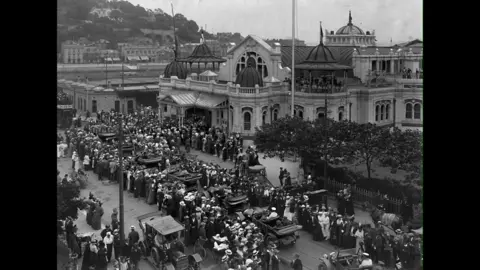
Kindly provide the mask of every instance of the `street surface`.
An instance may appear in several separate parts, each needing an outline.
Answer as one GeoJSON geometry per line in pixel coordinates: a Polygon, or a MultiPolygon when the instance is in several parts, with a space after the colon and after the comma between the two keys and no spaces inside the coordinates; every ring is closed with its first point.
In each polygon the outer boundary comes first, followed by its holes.
{"type": "MultiPolygon", "coordinates": [[[[318,260],[323,254],[332,252],[335,249],[327,242],[317,242],[312,240],[312,236],[308,232],[300,231],[300,237],[294,246],[280,249],[279,257],[284,261],[290,261],[292,257],[293,253],[299,253],[305,269],[317,269],[318,264],[318,260]]],[[[89,176],[88,185],[86,189],[81,190],[81,197],[87,197],[91,191],[95,196],[104,202],[103,206],[105,213],[102,219],[102,230],[106,224],[110,224],[110,216],[114,208],[118,208],[119,196],[119,189],[117,184],[111,184],[106,181],[100,182],[95,174],[91,172],[86,172],[89,176]]],[[[141,240],[144,240],[135,217],[152,212],[157,211],[157,205],[147,205],[144,199],[134,198],[132,194],[124,191],[124,209],[125,233],[128,235],[130,225],[134,225],[140,233],[141,240]]],[[[267,167],[267,176],[274,186],[279,186],[279,181],[278,177],[279,171],[279,167],[283,167],[290,171],[293,176],[298,169],[298,163],[288,161],[282,162],[278,159],[265,159],[261,158],[260,162],[267,167]]],[[[224,162],[214,156],[193,150],[192,149],[191,154],[198,155],[197,158],[204,161],[216,163],[225,168],[232,168],[234,163],[228,162],[224,162]]],[[[98,236],[101,230],[95,231],[86,223],[86,213],[80,210],[78,219],[75,222],[79,233],[95,232],[98,236]]],[[[61,175],[71,172],[71,158],[62,158],[57,160],[57,165],[61,175]]],[[[369,214],[356,209],[356,219],[372,223],[369,214]]],[[[202,269],[219,269],[212,260],[207,258],[202,264],[202,269]]],[[[155,270],[148,262],[142,260],[139,266],[141,270],[155,270]]],[[[186,254],[192,254],[192,247],[186,249],[186,254]]],[[[291,269],[282,264],[280,269],[291,269]]],[[[336,205],[335,201],[331,201],[328,205],[336,205]]],[[[110,265],[108,269],[109,270],[114,268],[110,265]]]]}

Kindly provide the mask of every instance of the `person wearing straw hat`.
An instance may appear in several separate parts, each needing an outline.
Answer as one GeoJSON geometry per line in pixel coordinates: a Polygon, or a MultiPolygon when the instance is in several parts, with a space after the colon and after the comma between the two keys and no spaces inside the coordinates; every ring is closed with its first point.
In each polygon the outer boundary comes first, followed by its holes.
{"type": "Polygon", "coordinates": [[[362,260],[360,265],[359,266],[360,269],[372,269],[373,265],[373,261],[370,259],[370,255],[367,253],[362,253],[362,257],[361,255],[362,260]]]}

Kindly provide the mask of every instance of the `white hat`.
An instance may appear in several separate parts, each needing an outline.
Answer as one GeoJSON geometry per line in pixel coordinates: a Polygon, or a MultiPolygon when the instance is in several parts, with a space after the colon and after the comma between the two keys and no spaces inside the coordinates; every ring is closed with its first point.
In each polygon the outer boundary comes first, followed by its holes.
{"type": "Polygon", "coordinates": [[[247,266],[251,264],[252,262],[253,264],[253,260],[249,259],[247,259],[245,265],[247,266]]]}
{"type": "Polygon", "coordinates": [[[232,255],[232,251],[229,249],[228,249],[224,252],[228,255],[232,255]]]}
{"type": "Polygon", "coordinates": [[[366,256],[368,257],[371,256],[367,253],[362,253],[363,256],[366,256]]]}
{"type": "Polygon", "coordinates": [[[135,226],[133,225],[130,226],[131,229],[135,229],[135,226]]]}
{"type": "Polygon", "coordinates": [[[272,211],[276,211],[276,208],[274,207],[271,208],[272,211]]]}

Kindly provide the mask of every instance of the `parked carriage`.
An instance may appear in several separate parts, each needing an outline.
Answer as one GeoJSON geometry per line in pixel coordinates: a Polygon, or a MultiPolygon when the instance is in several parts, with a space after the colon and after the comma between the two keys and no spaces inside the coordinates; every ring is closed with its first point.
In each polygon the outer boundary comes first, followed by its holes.
{"type": "Polygon", "coordinates": [[[198,181],[201,179],[202,175],[198,173],[189,173],[184,170],[182,170],[178,169],[178,170],[173,171],[168,174],[168,179],[170,180],[183,182],[185,185],[187,193],[188,192],[192,191],[196,191],[198,188],[198,181]]]}
{"type": "Polygon", "coordinates": [[[185,229],[181,224],[170,216],[166,216],[160,211],[158,211],[137,217],[143,236],[144,241],[139,243],[140,247],[148,261],[154,265],[156,269],[163,270],[173,270],[200,269],[196,268],[201,261],[201,258],[196,254],[191,255],[192,257],[185,255],[184,251],[185,245],[176,237],[179,233],[185,229]],[[160,235],[160,245],[156,243],[155,239],[156,235],[160,235]]]}
{"type": "Polygon", "coordinates": [[[328,208],[328,191],[324,189],[319,189],[321,190],[309,191],[305,192],[305,196],[306,194],[308,197],[308,203],[311,205],[318,205],[320,206],[325,205],[326,208],[328,208]]]}
{"type": "Polygon", "coordinates": [[[271,242],[279,247],[285,246],[292,245],[296,243],[296,237],[295,232],[299,231],[302,227],[301,225],[297,225],[286,219],[279,216],[275,218],[269,219],[266,218],[260,214],[253,214],[252,220],[256,225],[263,232],[266,237],[266,241],[269,245],[271,242]]]}
{"type": "Polygon", "coordinates": [[[360,269],[359,267],[360,263],[359,259],[359,255],[355,248],[352,249],[340,250],[336,252],[332,252],[332,253],[324,257],[320,258],[320,263],[318,266],[318,270],[355,270],[360,269]]]}

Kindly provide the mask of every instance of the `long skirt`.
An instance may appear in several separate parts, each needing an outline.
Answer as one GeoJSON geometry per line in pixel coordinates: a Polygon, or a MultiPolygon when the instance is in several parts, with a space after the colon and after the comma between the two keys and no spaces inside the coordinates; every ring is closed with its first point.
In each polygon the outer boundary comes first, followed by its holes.
{"type": "Polygon", "coordinates": [[[289,210],[289,208],[285,208],[284,213],[284,217],[291,221],[293,220],[294,213],[291,213],[289,210]]]}

